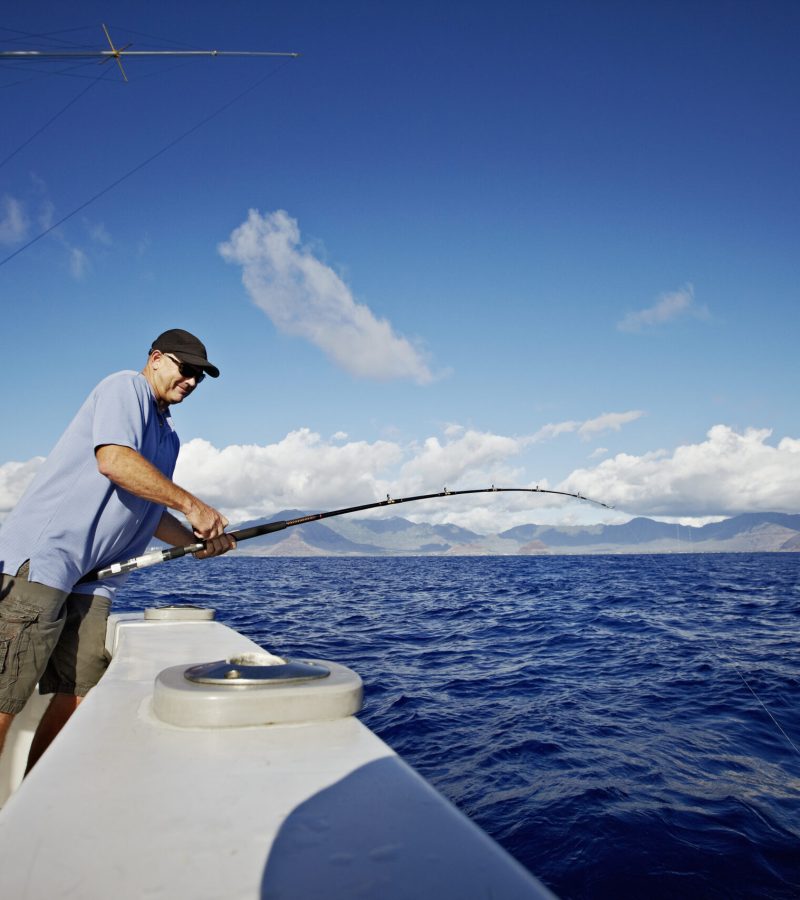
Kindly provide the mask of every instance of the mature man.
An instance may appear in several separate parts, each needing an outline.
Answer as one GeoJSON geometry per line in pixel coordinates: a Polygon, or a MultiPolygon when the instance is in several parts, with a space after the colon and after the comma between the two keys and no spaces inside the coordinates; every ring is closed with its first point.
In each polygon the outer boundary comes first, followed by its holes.
{"type": "Polygon", "coordinates": [[[142,373],[123,371],[108,376],[95,387],[0,530],[0,749],[11,723],[39,682],[41,692],[54,694],[33,741],[28,766],[32,766],[106,668],[104,642],[106,621],[113,596],[127,576],[118,576],[99,582],[79,583],[83,575],[105,565],[142,554],[153,536],[173,545],[188,545],[199,537],[209,541],[207,549],[194,555],[200,558],[215,556],[235,547],[233,539],[223,533],[228,521],[222,514],[171,481],[180,445],[169,412],[171,406],[184,401],[207,375],[217,378],[220,371],[208,360],[204,344],[188,331],[172,329],[155,338],[142,373]],[[194,532],[189,530],[165,508],[183,513],[194,532]]]}

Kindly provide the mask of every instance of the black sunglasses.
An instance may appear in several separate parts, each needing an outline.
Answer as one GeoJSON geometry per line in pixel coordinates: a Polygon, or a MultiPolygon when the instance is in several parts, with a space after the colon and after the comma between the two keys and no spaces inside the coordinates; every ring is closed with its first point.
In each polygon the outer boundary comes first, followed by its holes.
{"type": "Polygon", "coordinates": [[[205,373],[203,370],[179,360],[175,357],[168,353],[163,354],[171,359],[177,366],[182,377],[187,378],[194,378],[197,385],[205,379],[205,373]]]}

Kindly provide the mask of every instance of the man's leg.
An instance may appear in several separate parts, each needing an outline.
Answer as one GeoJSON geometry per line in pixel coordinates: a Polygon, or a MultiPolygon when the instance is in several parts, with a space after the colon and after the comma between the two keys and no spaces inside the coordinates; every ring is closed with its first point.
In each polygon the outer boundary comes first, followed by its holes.
{"type": "Polygon", "coordinates": [[[84,697],[67,694],[55,693],[52,698],[37,728],[30,749],[26,769],[26,776],[65,724],[84,697]]]}
{"type": "Polygon", "coordinates": [[[0,752],[15,715],[21,712],[35,687],[59,638],[63,625],[63,608],[67,593],[27,580],[28,564],[24,563],[15,577],[0,573],[0,752]]]}
{"type": "Polygon", "coordinates": [[[3,749],[6,736],[14,719],[14,714],[0,712],[0,754],[2,754],[3,749]]]}
{"type": "Polygon", "coordinates": [[[111,603],[103,596],[71,593],[65,601],[65,624],[58,643],[50,656],[46,669],[39,682],[41,693],[54,695],[38,727],[31,746],[26,772],[30,770],[62,728],[85,696],[98,681],[106,669],[105,640],[107,621],[111,603]]]}

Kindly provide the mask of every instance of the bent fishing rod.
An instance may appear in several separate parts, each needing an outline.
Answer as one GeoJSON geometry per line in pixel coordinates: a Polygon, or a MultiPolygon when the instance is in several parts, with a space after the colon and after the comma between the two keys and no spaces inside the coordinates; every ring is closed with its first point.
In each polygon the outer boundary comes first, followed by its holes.
{"type": "MultiPolygon", "coordinates": [[[[582,494],[541,488],[505,488],[492,486],[487,488],[450,491],[446,488],[439,492],[402,498],[393,498],[388,495],[385,500],[366,504],[311,514],[293,519],[270,522],[226,533],[238,542],[259,536],[276,532],[291,527],[339,516],[399,504],[455,496],[485,493],[518,492],[558,495],[592,503],[608,509],[614,509],[610,505],[587,497],[582,494]]],[[[185,546],[151,551],[141,556],[92,571],[83,576],[78,583],[86,583],[126,573],[202,551],[208,545],[205,539],[185,546]]]]}

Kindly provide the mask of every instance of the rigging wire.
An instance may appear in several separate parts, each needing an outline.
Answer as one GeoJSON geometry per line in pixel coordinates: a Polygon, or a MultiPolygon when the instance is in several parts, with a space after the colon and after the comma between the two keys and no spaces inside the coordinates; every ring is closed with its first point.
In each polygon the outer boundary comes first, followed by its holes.
{"type": "MultiPolygon", "coordinates": [[[[94,61],[90,60],[73,64],[57,70],[48,70],[32,68],[30,65],[26,65],[26,71],[35,73],[30,77],[19,79],[15,81],[3,84],[0,84],[0,89],[2,89],[14,87],[44,78],[50,78],[58,76],[62,76],[95,81],[97,76],[77,74],[74,70],[81,69],[96,65],[94,61]]],[[[10,63],[0,60],[0,70],[10,63]]]]}
{"type": "MultiPolygon", "coordinates": [[[[70,34],[77,31],[96,31],[95,26],[84,26],[52,32],[35,33],[0,26],[0,30],[20,36],[13,38],[2,38],[4,44],[17,44],[27,42],[31,39],[48,39],[50,44],[79,50],[90,49],[91,45],[87,43],[79,43],[57,37],[63,34],[70,34]]],[[[96,76],[75,74],[74,70],[96,65],[95,60],[88,60],[75,63],[56,70],[33,68],[42,61],[33,58],[24,60],[26,71],[34,73],[33,77],[26,78],[0,85],[0,89],[13,87],[46,77],[62,76],[95,80],[96,76]]],[[[21,60],[0,60],[0,68],[18,64],[21,60]]]]}
{"type": "Polygon", "coordinates": [[[240,92],[194,125],[180,134],[154,153],[119,177],[53,224],[4,258],[0,260],[0,268],[4,265],[93,203],[158,158],[186,138],[220,115],[244,97],[270,78],[278,74],[283,67],[291,61],[287,59],[280,63],[271,71],[240,92]]]}
{"type": "Polygon", "coordinates": [[[173,39],[166,38],[145,33],[113,24],[109,24],[109,28],[114,29],[115,33],[124,32],[127,36],[128,34],[151,39],[161,43],[166,43],[190,49],[196,49],[196,45],[173,39]]]}
{"type": "Polygon", "coordinates": [[[59,30],[50,32],[43,32],[39,33],[10,28],[6,26],[0,26],[4,32],[8,32],[20,37],[4,39],[9,43],[16,43],[33,38],[46,38],[56,43],[74,47],[81,47],[83,45],[56,37],[59,35],[72,33],[78,31],[83,31],[94,30],[94,26],[85,25],[72,28],[59,30]]]}
{"type": "Polygon", "coordinates": [[[112,70],[106,70],[101,74],[92,79],[91,83],[85,87],[74,97],[48,120],[36,131],[13,151],[0,161],[0,169],[4,166],[23,149],[29,145],[32,141],[42,133],[62,115],[68,109],[80,99],[100,81],[108,76],[112,70]]]}

